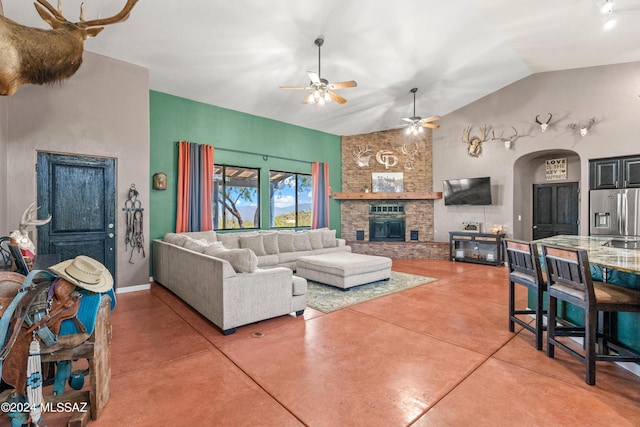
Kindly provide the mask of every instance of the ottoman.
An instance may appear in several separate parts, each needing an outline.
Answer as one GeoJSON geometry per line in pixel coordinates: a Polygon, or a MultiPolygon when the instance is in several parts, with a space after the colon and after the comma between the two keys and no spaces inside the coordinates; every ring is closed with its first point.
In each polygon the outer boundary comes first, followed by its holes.
{"type": "Polygon", "coordinates": [[[302,256],[296,259],[296,275],[304,278],[344,289],[376,281],[390,279],[392,260],[386,257],[343,252],[316,255],[302,256]]]}

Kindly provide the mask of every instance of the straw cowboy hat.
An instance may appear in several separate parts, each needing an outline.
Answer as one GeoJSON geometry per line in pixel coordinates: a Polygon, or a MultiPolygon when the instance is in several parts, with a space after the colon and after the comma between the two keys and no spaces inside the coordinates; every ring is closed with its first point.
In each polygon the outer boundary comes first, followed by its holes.
{"type": "Polygon", "coordinates": [[[113,279],[107,268],[99,262],[87,256],[81,255],[73,259],[64,261],[49,268],[54,273],[69,282],[79,287],[98,293],[109,291],[113,286],[113,279]]]}

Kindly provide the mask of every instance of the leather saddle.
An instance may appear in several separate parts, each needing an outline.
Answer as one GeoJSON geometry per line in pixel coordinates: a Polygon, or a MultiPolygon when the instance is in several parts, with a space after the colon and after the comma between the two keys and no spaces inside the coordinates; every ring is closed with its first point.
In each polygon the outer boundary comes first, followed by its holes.
{"type": "Polygon", "coordinates": [[[72,284],[47,272],[35,271],[26,276],[13,272],[0,272],[0,373],[3,380],[15,388],[17,394],[25,395],[27,362],[31,340],[38,336],[42,342],[41,352],[48,352],[62,348],[69,348],[79,344],[88,338],[76,316],[80,306],[80,294],[72,284]],[[73,337],[57,338],[62,321],[67,319],[75,319],[80,333],[73,337]]]}

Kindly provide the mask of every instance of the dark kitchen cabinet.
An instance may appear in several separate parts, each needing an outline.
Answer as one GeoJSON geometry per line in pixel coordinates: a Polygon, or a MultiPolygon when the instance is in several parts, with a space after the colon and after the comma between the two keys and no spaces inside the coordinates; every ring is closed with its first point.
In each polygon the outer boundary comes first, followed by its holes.
{"type": "Polygon", "coordinates": [[[590,160],[590,189],[606,189],[629,188],[636,188],[640,187],[640,156],[630,156],[624,157],[590,160]]]}

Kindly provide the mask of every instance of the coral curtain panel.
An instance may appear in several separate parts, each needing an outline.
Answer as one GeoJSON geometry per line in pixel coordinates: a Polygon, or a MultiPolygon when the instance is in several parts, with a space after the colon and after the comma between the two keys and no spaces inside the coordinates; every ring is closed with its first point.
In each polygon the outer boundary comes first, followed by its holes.
{"type": "Polygon", "coordinates": [[[178,145],[178,183],[177,206],[176,232],[205,231],[213,229],[212,218],[212,195],[214,150],[212,146],[180,141],[178,145]]]}
{"type": "Polygon", "coordinates": [[[314,229],[326,227],[329,227],[330,218],[329,217],[329,173],[328,164],[321,162],[312,162],[312,221],[311,228],[314,229]]]}

